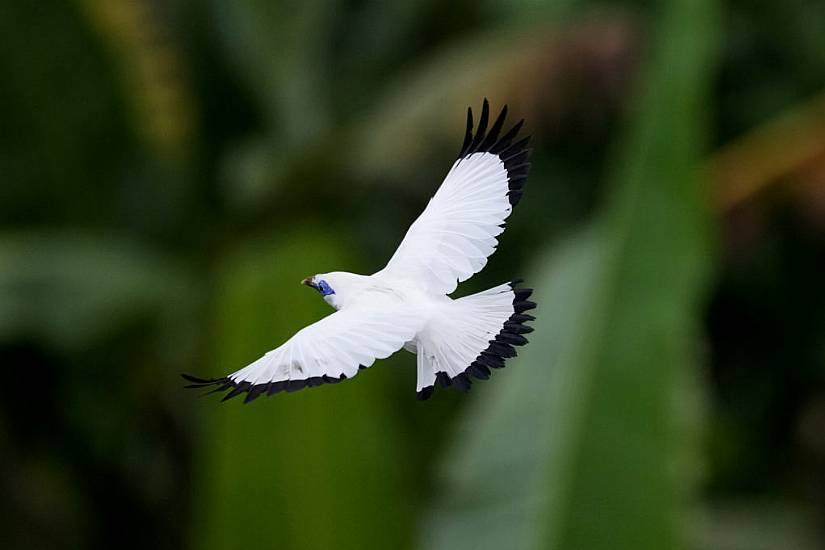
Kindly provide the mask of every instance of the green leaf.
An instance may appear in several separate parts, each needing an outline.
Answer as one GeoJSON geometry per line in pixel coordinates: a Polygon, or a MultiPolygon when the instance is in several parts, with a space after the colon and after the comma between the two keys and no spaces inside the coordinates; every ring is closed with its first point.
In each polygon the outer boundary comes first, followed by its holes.
{"type": "Polygon", "coordinates": [[[592,322],[596,296],[593,292],[605,262],[599,240],[589,234],[572,240],[540,271],[550,276],[540,277],[536,330],[523,354],[524,358],[496,377],[495,383],[479,386],[481,397],[472,403],[443,474],[446,487],[425,528],[422,548],[540,548],[542,514],[563,504],[549,492],[547,481],[554,467],[558,473],[572,450],[572,439],[578,434],[586,381],[592,376],[592,366],[581,359],[588,353],[583,328],[592,322]],[[550,307],[560,313],[553,316],[550,307]]]}
{"type": "Polygon", "coordinates": [[[670,549],[683,547],[683,523],[690,498],[693,448],[688,422],[696,418],[691,410],[698,320],[709,268],[709,222],[695,173],[705,134],[704,102],[709,86],[716,16],[709,1],[673,1],[661,20],[651,62],[612,180],[611,192],[593,227],[572,239],[547,263],[540,266],[534,281],[539,306],[535,332],[521,360],[501,374],[496,386],[488,385],[470,411],[443,473],[445,488],[423,527],[422,549],[538,548],[547,549],[670,549]]]}
{"type": "Polygon", "coordinates": [[[211,1],[212,15],[220,33],[233,67],[256,98],[273,132],[281,137],[281,141],[300,141],[310,138],[320,130],[326,129],[329,117],[324,92],[329,84],[325,68],[324,49],[338,2],[332,0],[313,0],[289,6],[263,0],[240,0],[236,2],[211,1]]]}
{"type": "MultiPolygon", "coordinates": [[[[404,468],[406,452],[391,389],[400,371],[390,368],[391,361],[382,361],[362,372],[353,380],[260,399],[243,406],[241,397],[221,404],[213,395],[197,404],[208,412],[208,429],[198,439],[204,443],[198,463],[202,466],[198,502],[203,503],[200,546],[206,548],[256,547],[260,544],[284,549],[361,548],[367,539],[375,548],[393,548],[410,536],[412,514],[406,496],[415,491],[409,470],[404,468]]],[[[348,245],[333,234],[306,227],[250,246],[245,252],[228,257],[220,274],[213,376],[235,371],[291,337],[297,330],[332,312],[316,293],[298,283],[306,276],[338,269],[357,272],[348,245]]]]}
{"type": "Polygon", "coordinates": [[[52,233],[0,234],[0,339],[10,339],[24,335],[37,337],[57,347],[77,349],[107,335],[138,317],[149,315],[158,315],[169,338],[180,338],[182,321],[192,312],[192,280],[177,262],[129,241],[90,235],[74,236],[52,233]]]}

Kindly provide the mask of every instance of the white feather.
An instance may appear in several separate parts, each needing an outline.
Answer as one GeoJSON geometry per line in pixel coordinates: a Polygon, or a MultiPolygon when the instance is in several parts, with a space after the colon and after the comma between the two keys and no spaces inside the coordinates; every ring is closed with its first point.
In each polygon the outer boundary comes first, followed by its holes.
{"type": "Polygon", "coordinates": [[[343,373],[348,379],[356,375],[360,365],[370,367],[376,359],[387,358],[414,337],[423,321],[419,316],[413,315],[398,305],[394,307],[385,304],[383,308],[371,307],[356,307],[338,311],[299,331],[285,343],[244,368],[232,374],[229,378],[236,382],[244,381],[254,384],[292,380],[299,380],[326,375],[339,379],[343,373]]]}
{"type": "Polygon", "coordinates": [[[483,379],[490,375],[487,366],[502,367],[501,360],[514,354],[507,341],[517,346],[527,342],[519,335],[530,330],[520,325],[526,318],[514,314],[535,305],[523,301],[529,290],[516,295],[511,283],[456,300],[447,297],[459,284],[484,268],[490,255],[495,251],[505,221],[512,211],[511,184],[518,198],[527,171],[525,141],[509,146],[521,126],[521,122],[493,146],[507,110],[502,111],[488,140],[485,136],[489,104],[485,101],[477,135],[471,136],[472,118],[468,115],[468,129],[461,159],[457,160],[421,215],[413,223],[385,268],[371,276],[340,272],[322,274],[305,281],[324,293],[324,299],[338,311],[298,331],[291,339],[249,365],[223,379],[201,380],[191,377],[197,387],[221,384],[221,389],[233,388],[226,398],[248,391],[250,400],[264,391],[274,392],[357,375],[360,366],[368,367],[403,347],[416,353],[419,397],[428,397],[437,378],[447,376],[446,382],[469,388],[468,371],[483,379]],[[473,152],[483,143],[489,152],[473,152]]]}
{"type": "Polygon", "coordinates": [[[389,279],[414,281],[428,292],[435,294],[450,294],[456,289],[458,282],[464,281],[482,269],[497,245],[496,237],[503,231],[502,225],[513,209],[508,198],[508,177],[503,163],[497,155],[489,153],[475,153],[455,162],[444,181],[423,212],[413,223],[386,267],[375,275],[389,279]]]}

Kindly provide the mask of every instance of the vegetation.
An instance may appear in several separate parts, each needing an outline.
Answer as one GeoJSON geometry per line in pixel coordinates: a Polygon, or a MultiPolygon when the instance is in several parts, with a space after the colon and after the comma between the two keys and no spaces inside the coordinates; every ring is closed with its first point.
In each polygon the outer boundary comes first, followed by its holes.
{"type": "Polygon", "coordinates": [[[646,2],[522,1],[372,3],[313,0],[293,5],[260,1],[47,0],[0,3],[0,362],[8,376],[0,391],[0,544],[4,548],[178,548],[643,549],[737,550],[823,547],[825,509],[825,151],[825,4],[798,0],[776,3],[673,0],[652,7],[646,2]],[[416,402],[414,359],[404,351],[359,374],[356,380],[242,404],[240,398],[224,404],[183,391],[180,371],[215,377],[236,370],[330,310],[298,280],[334,268],[368,274],[380,269],[437,186],[460,147],[466,107],[486,98],[525,119],[535,147],[527,190],[486,270],[458,289],[464,295],[522,275],[536,290],[536,329],[520,357],[466,394],[442,390],[426,403],[416,402]]]}

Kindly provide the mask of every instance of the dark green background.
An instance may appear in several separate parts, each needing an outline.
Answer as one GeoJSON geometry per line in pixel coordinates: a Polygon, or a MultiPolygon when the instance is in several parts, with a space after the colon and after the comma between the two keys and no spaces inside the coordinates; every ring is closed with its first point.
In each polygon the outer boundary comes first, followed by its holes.
{"type": "Polygon", "coordinates": [[[0,548],[446,548],[806,550],[825,547],[825,160],[825,4],[814,0],[622,2],[495,0],[450,2],[99,0],[0,1],[0,462],[0,548]],[[486,96],[495,110],[505,103],[533,137],[533,166],[526,192],[487,268],[458,290],[466,295],[521,275],[537,290],[536,332],[520,357],[466,394],[439,390],[428,403],[416,403],[414,357],[404,351],[345,383],[241,404],[240,398],[226,404],[183,390],[179,372],[215,377],[239,369],[330,309],[298,280],[335,269],[369,274],[381,268],[443,177],[460,147],[466,106],[479,107],[486,96]]]}

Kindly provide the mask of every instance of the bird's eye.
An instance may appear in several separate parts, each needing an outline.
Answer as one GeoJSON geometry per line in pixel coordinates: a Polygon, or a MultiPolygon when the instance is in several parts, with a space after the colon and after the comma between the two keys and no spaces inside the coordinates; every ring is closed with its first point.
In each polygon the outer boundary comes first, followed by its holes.
{"type": "Polygon", "coordinates": [[[322,280],[318,282],[317,287],[318,291],[324,296],[336,293],[333,290],[326,281],[322,280]]]}

